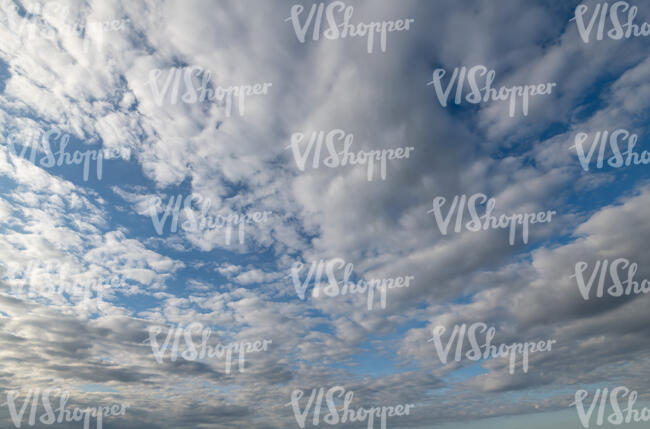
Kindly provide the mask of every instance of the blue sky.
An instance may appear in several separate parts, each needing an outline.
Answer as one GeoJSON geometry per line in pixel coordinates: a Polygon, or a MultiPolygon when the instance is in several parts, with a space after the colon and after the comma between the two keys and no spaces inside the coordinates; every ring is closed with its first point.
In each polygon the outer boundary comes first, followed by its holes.
{"type": "MultiPolygon", "coordinates": [[[[648,164],[596,168],[597,148],[588,172],[583,169],[574,146],[578,133],[587,133],[586,151],[597,132],[623,130],[638,139],[634,151],[641,155],[648,147],[649,68],[647,36],[597,39],[582,40],[576,15],[580,2],[505,1],[496,5],[472,1],[324,2],[322,27],[316,33],[318,2],[189,1],[7,2],[0,4],[0,269],[0,398],[12,390],[56,387],[69,392],[71,405],[88,406],[129,403],[126,416],[105,418],[105,428],[299,428],[289,403],[293,392],[338,386],[354,392],[354,407],[416,404],[411,415],[389,419],[390,428],[582,428],[573,400],[576,391],[625,386],[639,393],[638,409],[648,400],[647,295],[583,299],[573,274],[579,261],[588,264],[587,276],[598,261],[623,259],[638,266],[634,280],[650,279],[648,164]],[[443,345],[454,326],[478,324],[495,327],[494,345],[556,340],[551,351],[531,354],[527,373],[519,363],[510,374],[507,358],[442,362],[431,339],[433,327],[444,326],[443,345]],[[444,235],[430,211],[435,197],[446,197],[445,216],[454,197],[480,194],[495,200],[497,215],[555,211],[552,221],[531,225],[526,244],[519,228],[512,246],[506,229],[454,231],[455,215],[444,235]],[[169,345],[160,363],[151,342],[151,329],[182,331],[192,325],[210,330],[208,346],[269,340],[268,350],[246,353],[244,370],[226,371],[222,358],[185,359],[169,345]],[[519,98],[511,115],[506,101],[470,102],[471,82],[451,89],[444,107],[432,82],[437,68],[446,70],[440,86],[447,90],[454,68],[481,66],[494,71],[493,89],[554,83],[547,95],[530,95],[527,115],[519,98]],[[341,286],[346,263],[351,265],[350,282],[413,277],[408,287],[388,289],[385,309],[376,291],[373,308],[368,310],[366,293],[313,297],[309,269],[323,263],[322,289],[330,282],[327,266],[341,286]],[[376,173],[369,181],[366,165],[328,165],[330,143],[340,155],[347,141],[351,153],[412,147],[411,155],[388,160],[385,181],[376,173]],[[387,33],[384,51],[378,34],[370,53],[366,37],[329,37],[330,17],[342,26],[345,6],[353,24],[415,19],[409,28],[387,33]],[[103,160],[101,178],[94,159],[85,181],[82,164],[47,165],[46,141],[55,156],[66,139],[65,153],[120,154],[103,160]],[[182,224],[203,215],[211,219],[250,216],[241,237],[235,224],[230,241],[222,228],[193,229],[182,224]],[[158,234],[155,223],[180,196],[177,230],[172,231],[172,212],[158,234]],[[308,152],[310,133],[320,131],[332,139],[308,152]],[[194,99],[202,84],[215,93],[213,99],[194,99]],[[243,106],[235,94],[229,110],[226,92],[246,92],[243,106]],[[96,23],[123,23],[108,31],[91,30],[96,23]],[[69,29],[75,24],[87,25],[83,35],[69,29]],[[297,287],[306,280],[306,296],[301,300],[297,287]],[[292,266],[303,263],[296,285],[292,266]],[[291,146],[299,132],[306,136],[292,151],[291,146]],[[294,153],[307,154],[304,170],[294,153]],[[38,147],[37,157],[30,159],[29,145],[38,147]],[[303,43],[298,33],[304,24],[307,32],[303,43]],[[296,28],[292,10],[301,10],[296,28]]],[[[639,9],[633,23],[650,22],[650,6],[630,1],[639,9]]],[[[10,410],[0,406],[1,427],[13,427],[10,410]]],[[[586,24],[599,2],[587,1],[586,24]]],[[[187,333],[200,346],[202,331],[187,333]]],[[[615,25],[607,15],[605,31],[615,25]]],[[[630,139],[618,140],[623,151],[630,139]]]]}

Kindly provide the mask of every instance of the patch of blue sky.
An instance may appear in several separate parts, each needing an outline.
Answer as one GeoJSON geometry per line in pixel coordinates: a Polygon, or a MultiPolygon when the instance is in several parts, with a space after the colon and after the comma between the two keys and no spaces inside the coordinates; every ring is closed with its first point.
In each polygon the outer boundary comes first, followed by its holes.
{"type": "Polygon", "coordinates": [[[112,388],[103,384],[84,384],[79,386],[78,385],[78,389],[84,392],[91,393],[119,393],[119,391],[112,388]]]}

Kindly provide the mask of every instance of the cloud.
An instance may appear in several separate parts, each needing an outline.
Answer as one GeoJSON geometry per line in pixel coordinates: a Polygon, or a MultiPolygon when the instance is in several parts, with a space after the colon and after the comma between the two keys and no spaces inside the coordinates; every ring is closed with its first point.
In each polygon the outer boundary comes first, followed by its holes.
{"type": "MultiPolygon", "coordinates": [[[[89,383],[107,387],[100,400],[129,402],[128,416],[105,426],[166,428],[170,427],[277,428],[295,423],[289,403],[292,390],[342,385],[355,393],[355,406],[416,402],[416,413],[399,421],[405,428],[499,416],[540,415],[567,407],[572,390],[600,383],[621,383],[646,393],[646,295],[583,300],[573,275],[576,263],[625,258],[638,264],[637,278],[648,278],[647,223],[650,194],[643,167],[582,171],[573,146],[576,133],[622,128],[639,134],[639,149],[646,142],[649,63],[643,38],[583,42],[575,28],[573,4],[505,1],[497,6],[464,1],[433,4],[413,1],[354,3],[354,23],[414,17],[410,31],[390,33],[386,52],[367,53],[363,37],[299,41],[288,18],[291,6],[267,3],[191,1],[184,2],[60,1],[69,14],[17,13],[9,3],[2,4],[0,92],[0,251],[3,266],[0,296],[0,385],[25,389],[55,385],[71,390],[79,403],[97,403],[97,394],[78,388],[89,383]],[[509,374],[507,359],[440,364],[430,341],[432,327],[475,322],[494,325],[499,342],[557,339],[552,352],[531,354],[529,373],[509,374]],[[509,116],[507,102],[442,107],[429,83],[433,69],[479,65],[495,70],[497,86],[557,82],[551,96],[530,99],[529,115],[509,116]],[[477,194],[494,197],[501,213],[557,210],[552,223],[531,226],[529,242],[510,245],[505,230],[441,234],[429,212],[434,197],[477,194]],[[212,329],[211,343],[272,339],[268,352],[247,354],[246,371],[227,374],[218,360],[157,362],[147,341],[150,326],[183,327],[195,322],[212,329]],[[340,258],[354,266],[353,280],[413,276],[410,287],[390,290],[386,307],[367,311],[365,295],[299,299],[289,274],[292,264],[340,258]],[[411,158],[388,161],[386,178],[369,181],[364,166],[314,167],[310,157],[303,172],[288,148],[293,134],[341,129],[351,136],[351,152],[414,147],[411,158]],[[53,127],[71,135],[72,146],[124,150],[124,156],[107,162],[103,179],[82,181],[80,165],[48,168],[11,150],[8,135],[15,134],[22,148],[53,127]],[[227,111],[225,102],[157,102],[152,79],[160,70],[159,86],[177,70],[193,67],[209,72],[211,88],[271,82],[267,95],[247,98],[244,110],[227,111]],[[150,206],[157,197],[156,216],[177,196],[201,195],[192,207],[196,216],[206,200],[210,216],[270,211],[266,222],[246,225],[244,242],[217,229],[156,233],[150,206]],[[74,33],[70,24],[124,20],[120,31],[74,33]],[[47,286],[82,285],[105,285],[102,299],[63,292],[47,286]],[[14,293],[18,286],[31,287],[36,295],[14,293]]],[[[639,5],[639,23],[650,12],[639,5]]]]}

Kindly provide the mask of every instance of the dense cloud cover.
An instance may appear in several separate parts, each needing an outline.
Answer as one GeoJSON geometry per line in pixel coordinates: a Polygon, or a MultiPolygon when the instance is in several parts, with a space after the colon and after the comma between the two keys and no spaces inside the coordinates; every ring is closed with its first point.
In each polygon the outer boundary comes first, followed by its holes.
{"type": "MultiPolygon", "coordinates": [[[[586,31],[598,2],[511,1],[391,1],[325,2],[321,32],[314,33],[320,3],[190,0],[59,0],[47,3],[5,0],[0,7],[0,404],[0,427],[14,427],[7,401],[11,391],[19,391],[18,408],[30,390],[56,388],[70,392],[70,403],[80,407],[128,404],[125,415],[104,417],[104,428],[299,428],[292,406],[292,391],[303,390],[302,410],[312,390],[340,386],[354,393],[353,408],[413,404],[410,414],[388,419],[391,428],[582,427],[573,404],[575,391],[621,386],[638,391],[640,403],[650,398],[647,293],[597,295],[599,270],[607,259],[605,290],[612,284],[608,269],[615,260],[622,281],[636,263],[635,282],[650,278],[650,188],[647,163],[607,163],[615,148],[605,139],[605,164],[599,169],[597,132],[617,133],[621,152],[635,138],[639,159],[648,142],[650,95],[649,39],[641,34],[618,37],[607,20],[600,38],[597,21],[586,31]],[[456,344],[443,364],[432,340],[434,327],[444,326],[443,346],[455,327],[477,323],[496,328],[495,345],[555,340],[550,351],[530,353],[526,372],[519,357],[512,372],[508,357],[455,361],[456,344]],[[495,216],[553,211],[547,220],[530,224],[526,238],[520,223],[509,241],[509,227],[471,229],[449,209],[481,193],[479,216],[493,197],[495,216]],[[209,346],[268,340],[266,350],[250,351],[229,369],[223,357],[157,359],[153,349],[173,354],[174,332],[179,332],[182,352],[186,332],[198,347],[209,330],[209,346]],[[351,23],[376,23],[376,37],[334,37],[327,10],[342,23],[343,7],[352,5],[351,23]],[[513,89],[507,98],[471,103],[471,74],[478,92],[491,74],[494,88],[536,87],[526,101],[513,89]],[[402,285],[374,293],[326,293],[332,281],[402,285]],[[336,163],[330,148],[346,145],[358,165],[336,163]],[[446,232],[439,227],[435,197],[445,197],[439,215],[450,218],[446,232]],[[323,274],[317,298],[312,291],[319,269],[323,274]],[[399,20],[385,35],[380,23],[399,20]],[[578,285],[595,273],[592,289],[578,285]],[[464,88],[449,84],[463,73],[464,88]],[[360,152],[378,159],[370,168],[360,152]],[[592,163],[584,160],[593,141],[592,163]],[[176,206],[178,218],[164,212],[176,206]]],[[[636,4],[636,25],[650,21],[650,3],[619,4],[621,18],[636,4]]],[[[79,422],[61,422],[57,428],[83,427],[79,422]]],[[[467,341],[458,355],[472,350],[467,341]]]]}

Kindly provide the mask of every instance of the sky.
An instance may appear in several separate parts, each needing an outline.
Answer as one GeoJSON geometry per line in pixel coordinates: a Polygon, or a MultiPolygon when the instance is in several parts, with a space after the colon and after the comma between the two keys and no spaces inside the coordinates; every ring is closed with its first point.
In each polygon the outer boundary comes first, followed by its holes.
{"type": "MultiPolygon", "coordinates": [[[[335,387],[352,392],[351,409],[413,404],[408,415],[387,417],[387,427],[396,429],[583,428],[575,392],[587,391],[586,411],[595,392],[623,387],[638,393],[637,410],[650,400],[649,298],[645,292],[596,297],[602,266],[605,292],[616,279],[650,280],[650,180],[647,163],[607,163],[633,141],[640,160],[649,143],[650,67],[648,27],[650,4],[639,0],[606,5],[597,1],[391,1],[319,2],[231,0],[60,0],[48,2],[0,0],[0,427],[83,428],[82,421],[39,422],[47,403],[25,399],[51,388],[52,404],[66,391],[69,409],[123,404],[125,413],[103,416],[102,428],[150,429],[301,428],[292,398],[303,392],[297,408],[308,413],[306,427],[314,427],[308,397],[335,387]],[[525,366],[520,355],[511,369],[507,355],[470,360],[471,343],[451,344],[450,335],[462,326],[494,327],[494,345],[554,341],[550,350],[531,352],[525,366]],[[450,208],[477,200],[477,216],[485,216],[492,198],[495,215],[553,212],[510,238],[508,227],[470,228],[470,210],[461,218],[450,208]],[[220,355],[183,353],[203,341],[220,355]],[[447,359],[441,358],[434,330],[444,328],[440,345],[450,347],[447,359]],[[243,357],[231,344],[251,344],[243,357]],[[639,30],[623,26],[631,12],[639,30]],[[233,351],[230,369],[224,350],[233,351]]],[[[589,427],[613,428],[619,424],[596,422],[595,411],[589,427]]],[[[343,428],[370,427],[364,422],[334,424],[343,428]]],[[[323,400],[319,427],[329,410],[323,400]]]]}

